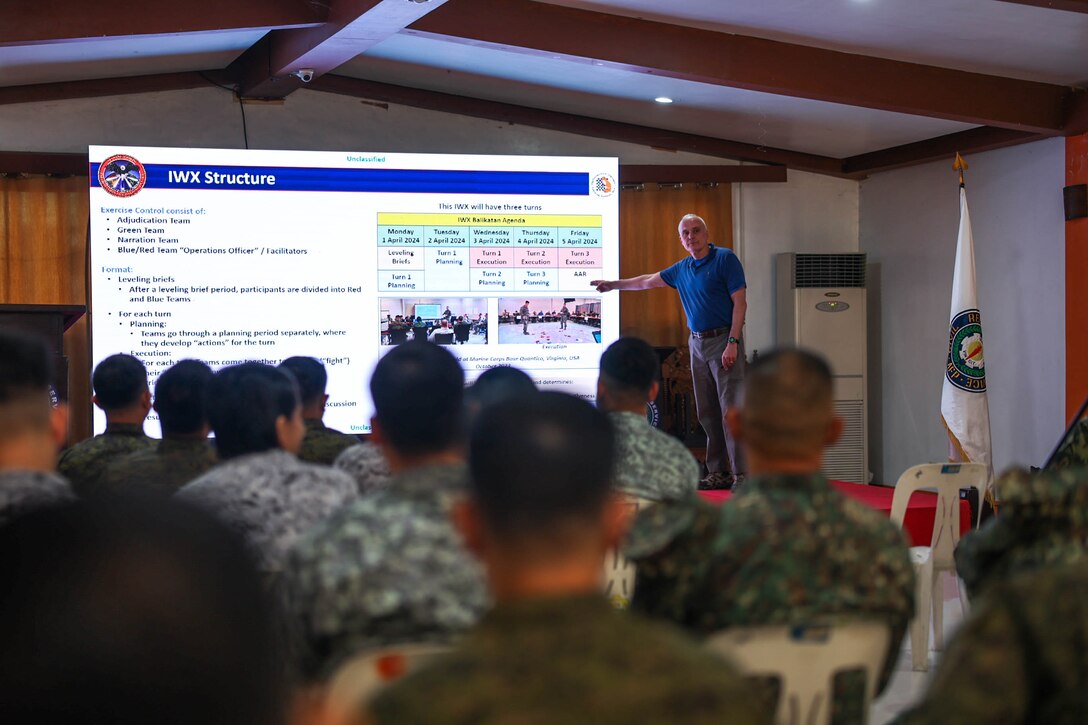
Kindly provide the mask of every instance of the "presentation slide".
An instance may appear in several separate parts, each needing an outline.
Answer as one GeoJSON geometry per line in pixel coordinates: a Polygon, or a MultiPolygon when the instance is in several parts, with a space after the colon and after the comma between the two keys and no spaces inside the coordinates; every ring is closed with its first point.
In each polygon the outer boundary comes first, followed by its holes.
{"type": "MultiPolygon", "coordinates": [[[[589,281],[618,278],[618,161],[611,158],[452,155],[91,146],[90,151],[90,274],[93,365],[115,352],[130,353],[146,363],[151,381],[179,359],[200,358],[216,369],[252,359],[274,365],[293,355],[313,356],[325,362],[329,376],[326,424],[347,433],[369,433],[372,405],[366,384],[379,357],[396,345],[421,338],[445,345],[459,358],[470,381],[491,366],[512,365],[527,371],[541,386],[593,398],[600,354],[619,334],[618,295],[598,296],[589,281]]],[[[105,417],[95,409],[95,433],[105,430],[105,417]]],[[[145,427],[149,435],[160,435],[154,413],[145,427]]]]}

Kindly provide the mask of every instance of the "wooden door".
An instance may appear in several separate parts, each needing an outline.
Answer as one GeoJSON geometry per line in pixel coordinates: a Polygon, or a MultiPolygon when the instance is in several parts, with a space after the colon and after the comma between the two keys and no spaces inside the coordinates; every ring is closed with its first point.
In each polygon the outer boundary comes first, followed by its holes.
{"type": "MultiPolygon", "coordinates": [[[[620,275],[625,278],[662,270],[687,255],[679,240],[678,227],[680,218],[687,213],[696,213],[706,220],[711,242],[716,245],[733,248],[730,184],[700,184],[686,183],[673,185],[646,184],[644,188],[620,190],[620,275]]],[[[654,346],[678,346],[687,344],[689,330],[677,291],[668,288],[644,291],[620,293],[621,335],[641,337],[654,346]]]]}
{"type": "MultiPolygon", "coordinates": [[[[0,178],[0,303],[25,304],[87,304],[86,283],[86,250],[89,198],[87,177],[55,178],[37,176],[26,178],[0,178]]],[[[88,316],[84,315],[64,336],[64,352],[68,359],[71,415],[68,438],[73,442],[89,436],[91,431],[88,329],[88,316]]]]}

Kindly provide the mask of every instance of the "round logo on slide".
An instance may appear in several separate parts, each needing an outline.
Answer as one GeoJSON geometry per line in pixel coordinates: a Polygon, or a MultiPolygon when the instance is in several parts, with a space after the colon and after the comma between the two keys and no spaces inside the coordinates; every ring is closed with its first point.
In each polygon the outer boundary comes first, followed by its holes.
{"type": "Polygon", "coordinates": [[[616,187],[616,181],[611,175],[602,173],[595,176],[591,183],[591,189],[596,196],[605,197],[612,195],[615,191],[616,187]]]}
{"type": "Polygon", "coordinates": [[[954,317],[950,326],[950,339],[946,375],[949,381],[958,388],[970,392],[985,392],[986,388],[984,356],[980,312],[976,309],[970,309],[961,312],[954,317]]]}
{"type": "Polygon", "coordinates": [[[136,159],[128,155],[118,154],[108,158],[100,164],[98,172],[98,180],[101,187],[111,195],[121,197],[128,197],[134,195],[144,187],[146,180],[146,174],[143,165],[136,159]]]}

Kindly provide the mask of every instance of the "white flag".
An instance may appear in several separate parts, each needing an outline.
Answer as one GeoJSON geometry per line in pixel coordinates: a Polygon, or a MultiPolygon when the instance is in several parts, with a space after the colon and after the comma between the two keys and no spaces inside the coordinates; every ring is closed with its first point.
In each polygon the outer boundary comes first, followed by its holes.
{"type": "Polygon", "coordinates": [[[990,426],[986,388],[985,363],[981,319],[977,301],[973,241],[965,190],[960,186],[960,221],[952,291],[949,327],[949,345],[941,404],[942,419],[949,437],[949,457],[951,461],[982,463],[992,468],[990,426]]]}

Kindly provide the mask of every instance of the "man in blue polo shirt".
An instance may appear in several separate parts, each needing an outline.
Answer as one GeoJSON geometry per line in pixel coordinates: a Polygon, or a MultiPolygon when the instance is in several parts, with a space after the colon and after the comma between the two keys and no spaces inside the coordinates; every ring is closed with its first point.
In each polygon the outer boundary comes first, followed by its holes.
{"type": "Polygon", "coordinates": [[[744,347],[741,338],[746,310],[746,284],[742,264],[731,250],[709,244],[705,220],[694,214],[687,214],[681,220],[678,228],[681,243],[690,256],[659,272],[613,281],[597,280],[590,283],[600,292],[615,290],[641,290],[670,286],[679,292],[691,332],[690,359],[699,420],[707,435],[707,477],[700,483],[700,488],[729,488],[738,480],[742,480],[747,470],[742,451],[723,424],[724,413],[734,404],[742,384],[745,367],[744,347]]]}

